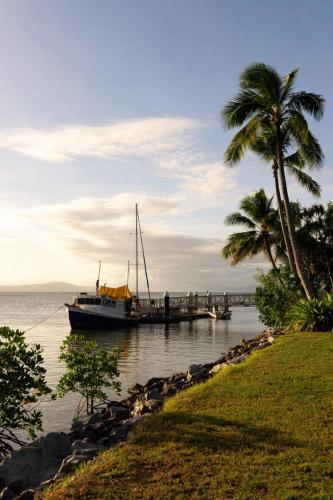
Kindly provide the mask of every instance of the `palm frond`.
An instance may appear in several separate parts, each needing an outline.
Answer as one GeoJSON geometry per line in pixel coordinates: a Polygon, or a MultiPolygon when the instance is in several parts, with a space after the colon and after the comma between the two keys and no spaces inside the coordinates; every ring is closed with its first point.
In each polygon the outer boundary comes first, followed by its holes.
{"type": "Polygon", "coordinates": [[[256,238],[256,231],[248,231],[244,232],[234,233],[229,236],[227,243],[223,248],[221,253],[224,258],[231,258],[231,265],[237,265],[238,263],[246,258],[251,257],[254,255],[253,251],[256,238]]]}
{"type": "Polygon", "coordinates": [[[293,110],[300,112],[304,111],[308,113],[312,116],[317,120],[320,120],[323,116],[325,104],[325,99],[319,94],[308,92],[302,91],[300,92],[296,92],[292,94],[289,103],[288,107],[293,110]]]}
{"type": "Polygon", "coordinates": [[[308,134],[309,130],[307,121],[301,112],[295,110],[291,110],[285,124],[285,128],[288,129],[289,133],[294,139],[299,146],[306,143],[308,139],[308,134]]]}
{"type": "Polygon", "coordinates": [[[224,160],[226,164],[232,165],[240,161],[244,157],[246,149],[253,143],[255,142],[258,127],[260,123],[260,117],[254,116],[234,137],[230,143],[226,151],[224,156],[224,160]]]}
{"type": "Polygon", "coordinates": [[[299,70],[300,69],[296,68],[285,76],[283,79],[284,86],[282,96],[282,100],[286,100],[293,89],[296,79],[299,70]]]}
{"type": "Polygon", "coordinates": [[[321,196],[321,188],[319,184],[309,175],[300,169],[293,165],[289,164],[290,165],[287,165],[288,170],[291,174],[291,175],[295,177],[299,183],[313,195],[317,197],[321,196]]]}
{"type": "Polygon", "coordinates": [[[324,159],[324,155],[321,147],[316,137],[308,129],[306,140],[301,146],[300,151],[307,165],[311,168],[320,168],[324,159]]]}
{"type": "Polygon", "coordinates": [[[243,90],[231,101],[224,106],[221,111],[221,117],[224,125],[226,129],[229,129],[243,125],[243,123],[249,119],[259,111],[263,109],[263,107],[261,103],[258,95],[251,91],[243,90]]]}
{"type": "Polygon", "coordinates": [[[253,195],[247,196],[241,201],[240,208],[256,223],[262,224],[263,222],[266,223],[271,214],[273,210],[272,203],[273,197],[268,198],[264,190],[262,188],[253,195]]]}
{"type": "Polygon", "coordinates": [[[235,212],[228,215],[225,219],[225,224],[230,226],[233,225],[239,225],[248,227],[249,229],[253,229],[256,227],[254,222],[253,222],[247,217],[239,212],[235,212]]]}
{"type": "Polygon", "coordinates": [[[255,62],[246,67],[240,76],[240,86],[245,89],[254,91],[261,96],[268,98],[276,103],[280,102],[283,86],[281,77],[273,67],[259,62],[255,62]]]}
{"type": "Polygon", "coordinates": [[[306,161],[304,157],[301,153],[301,152],[300,148],[298,150],[285,157],[284,158],[284,164],[288,167],[296,167],[300,169],[304,168],[306,165],[306,161]]]}

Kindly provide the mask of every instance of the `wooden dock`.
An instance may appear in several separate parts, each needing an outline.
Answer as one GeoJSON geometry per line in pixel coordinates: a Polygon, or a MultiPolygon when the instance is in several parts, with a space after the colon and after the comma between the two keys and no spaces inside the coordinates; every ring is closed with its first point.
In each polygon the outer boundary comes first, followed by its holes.
{"type": "Polygon", "coordinates": [[[230,319],[231,315],[230,307],[241,307],[255,306],[254,294],[248,293],[234,293],[230,294],[226,292],[222,294],[218,294],[208,293],[204,294],[190,293],[185,296],[171,296],[166,292],[162,298],[148,299],[139,299],[138,304],[141,314],[145,314],[159,318],[167,318],[177,320],[189,320],[209,317],[209,313],[215,309],[219,310],[225,315],[225,319],[230,319]]]}

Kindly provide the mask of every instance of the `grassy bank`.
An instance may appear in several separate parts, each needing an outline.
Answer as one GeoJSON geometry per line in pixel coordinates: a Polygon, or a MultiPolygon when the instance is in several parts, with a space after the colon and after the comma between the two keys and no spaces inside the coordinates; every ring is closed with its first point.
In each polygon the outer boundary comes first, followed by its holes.
{"type": "Polygon", "coordinates": [[[182,393],[167,402],[163,411],[141,423],[132,436],[129,442],[117,450],[105,452],[92,464],[85,467],[43,496],[48,499],[73,498],[171,498],[282,498],[333,498],[333,335],[318,334],[297,334],[280,338],[272,347],[254,354],[242,365],[226,369],[207,382],[182,393]]]}

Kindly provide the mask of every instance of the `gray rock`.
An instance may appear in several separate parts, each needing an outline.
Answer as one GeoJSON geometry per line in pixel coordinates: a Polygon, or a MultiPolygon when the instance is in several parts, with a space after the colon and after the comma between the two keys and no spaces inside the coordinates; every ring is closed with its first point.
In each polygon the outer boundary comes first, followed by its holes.
{"type": "Polygon", "coordinates": [[[74,441],[71,447],[71,453],[73,456],[80,455],[90,455],[95,456],[101,451],[105,450],[105,446],[91,442],[84,442],[80,440],[75,440],[77,441],[74,441]]]}
{"type": "Polygon", "coordinates": [[[189,371],[187,374],[187,382],[199,383],[205,380],[209,377],[209,372],[206,372],[206,370],[202,369],[201,370],[195,371],[192,373],[189,371]]]}
{"type": "Polygon", "coordinates": [[[29,445],[13,452],[5,458],[5,459],[0,465],[0,476],[10,488],[17,491],[21,491],[38,486],[42,482],[49,479],[54,476],[61,464],[63,459],[70,454],[70,440],[66,434],[53,432],[38,439],[29,445]]]}
{"type": "Polygon", "coordinates": [[[98,422],[88,426],[83,432],[87,432],[87,435],[90,436],[92,431],[93,435],[93,440],[97,440],[102,437],[103,437],[109,433],[108,429],[104,422],[98,422]]]}
{"type": "Polygon", "coordinates": [[[168,382],[173,383],[180,381],[185,379],[186,375],[185,373],[179,372],[181,373],[176,373],[171,376],[168,378],[168,382]]]}
{"type": "Polygon", "coordinates": [[[141,384],[137,383],[136,384],[129,388],[127,392],[130,394],[134,394],[132,395],[138,394],[143,392],[144,388],[141,384]]]}
{"type": "Polygon", "coordinates": [[[132,413],[133,417],[137,417],[149,412],[149,410],[146,406],[146,401],[138,399],[134,404],[133,407],[132,413]]]}
{"type": "Polygon", "coordinates": [[[236,357],[232,359],[227,363],[230,365],[235,365],[240,363],[244,361],[248,356],[248,354],[243,354],[241,355],[236,357]]]}
{"type": "Polygon", "coordinates": [[[197,364],[193,364],[189,366],[188,374],[192,375],[197,373],[203,370],[201,369],[203,368],[201,364],[195,365],[197,364]]]}
{"type": "MultiPolygon", "coordinates": [[[[124,399],[120,402],[121,405],[127,408],[131,408],[133,405],[136,399],[136,396],[138,395],[133,395],[129,397],[124,399]]],[[[143,392],[143,386],[142,388],[142,392],[138,394],[142,394],[143,392]]]]}
{"type": "Polygon", "coordinates": [[[82,432],[82,430],[92,425],[102,422],[106,417],[105,413],[101,412],[95,412],[95,413],[76,418],[73,419],[72,424],[72,431],[77,432],[82,432]]]}
{"type": "Polygon", "coordinates": [[[156,388],[159,386],[162,388],[165,381],[165,379],[161,377],[154,377],[150,379],[149,379],[145,385],[144,388],[145,390],[149,389],[156,388]]]}
{"type": "Polygon", "coordinates": [[[157,400],[161,400],[163,399],[160,393],[157,389],[158,388],[153,388],[155,389],[150,390],[146,393],[145,393],[144,397],[146,400],[150,400],[152,399],[157,400]]]}
{"type": "Polygon", "coordinates": [[[222,369],[226,368],[229,365],[226,363],[221,363],[214,365],[209,372],[210,374],[214,374],[216,373],[222,369]]]}
{"type": "Polygon", "coordinates": [[[20,495],[16,497],[16,500],[33,500],[36,492],[32,489],[28,489],[24,491],[23,491],[20,495]]]}
{"type": "Polygon", "coordinates": [[[42,490],[47,488],[53,484],[55,483],[54,478],[52,478],[50,479],[45,481],[40,484],[39,489],[41,489],[42,490]]]}
{"type": "Polygon", "coordinates": [[[270,344],[272,344],[275,340],[273,336],[269,336],[267,339],[267,342],[270,344]]]}
{"type": "MultiPolygon", "coordinates": [[[[94,458],[86,455],[77,455],[75,456],[71,456],[66,459],[62,462],[61,466],[57,475],[58,477],[62,477],[64,474],[68,474],[74,472],[79,465],[86,462],[94,458]]],[[[54,479],[58,479],[56,476],[54,479]]]]}
{"type": "Polygon", "coordinates": [[[149,408],[150,412],[154,412],[158,410],[162,407],[162,403],[163,404],[161,399],[151,399],[146,402],[145,406],[149,408]]]}
{"type": "Polygon", "coordinates": [[[167,383],[165,383],[163,387],[162,394],[165,397],[171,397],[175,395],[178,391],[179,390],[175,384],[170,385],[167,383]]]}
{"type": "Polygon", "coordinates": [[[108,448],[111,444],[110,437],[108,436],[104,437],[102,437],[102,438],[98,440],[97,444],[100,445],[101,445],[106,448],[108,448]]]}
{"type": "Polygon", "coordinates": [[[258,345],[252,348],[252,351],[255,351],[263,349],[268,346],[266,345],[268,344],[261,344],[259,345],[258,345]]]}
{"type": "Polygon", "coordinates": [[[14,499],[17,495],[8,487],[6,487],[1,491],[0,495],[0,499],[3,500],[10,500],[14,499]]]}
{"type": "Polygon", "coordinates": [[[129,408],[119,405],[115,406],[111,406],[110,409],[110,419],[115,421],[119,421],[124,420],[129,418],[130,414],[129,408]]]}

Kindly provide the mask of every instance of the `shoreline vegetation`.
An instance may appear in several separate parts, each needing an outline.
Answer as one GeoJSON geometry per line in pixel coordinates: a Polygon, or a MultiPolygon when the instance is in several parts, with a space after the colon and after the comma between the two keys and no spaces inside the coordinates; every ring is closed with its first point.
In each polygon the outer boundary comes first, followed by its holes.
{"type": "Polygon", "coordinates": [[[91,463],[81,466],[77,472],[39,494],[39,498],[51,500],[62,498],[221,498],[330,498],[333,494],[333,438],[332,433],[333,371],[330,367],[333,348],[333,336],[323,333],[299,333],[280,336],[269,349],[259,350],[239,364],[221,369],[210,379],[174,396],[165,402],[163,410],[148,418],[143,419],[130,434],[128,442],[117,448],[102,453],[91,463]]]}
{"type": "Polygon", "coordinates": [[[87,415],[73,419],[72,429],[70,433],[52,432],[25,447],[11,453],[0,465],[0,479],[8,494],[33,496],[37,490],[43,489],[60,480],[68,474],[73,473],[77,467],[94,459],[99,453],[124,443],[132,429],[143,417],[151,415],[161,409],[165,401],[179,392],[206,381],[216,373],[229,367],[241,363],[254,351],[263,349],[271,345],[282,333],[280,329],[269,329],[253,339],[246,341],[242,339],[240,344],[230,349],[227,354],[222,354],[220,358],[214,362],[203,364],[191,365],[186,372],[176,373],[168,377],[154,377],[148,380],[145,385],[136,384],[128,390],[130,396],[121,401],[112,401],[91,413],[87,415]],[[29,463],[29,467],[23,466],[29,463]]]}

